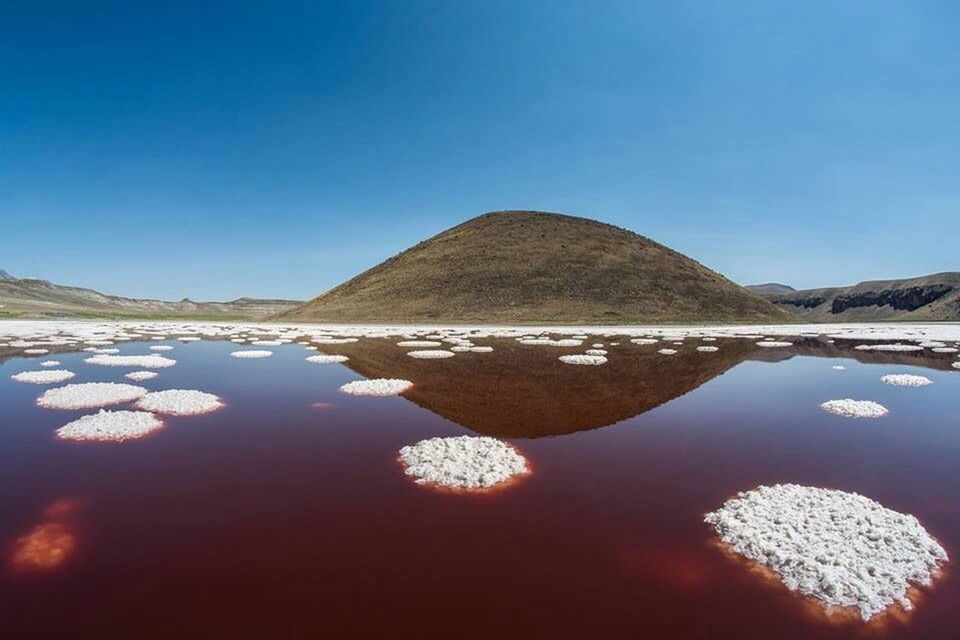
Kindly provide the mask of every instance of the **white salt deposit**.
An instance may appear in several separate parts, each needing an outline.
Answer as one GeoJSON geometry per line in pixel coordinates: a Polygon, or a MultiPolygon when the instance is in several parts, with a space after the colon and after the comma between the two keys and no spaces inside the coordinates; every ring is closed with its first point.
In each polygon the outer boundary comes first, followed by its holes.
{"type": "Polygon", "coordinates": [[[399,454],[407,475],[412,476],[420,484],[433,484],[449,488],[478,489],[488,488],[504,482],[527,471],[526,459],[512,447],[501,441],[490,437],[459,436],[430,438],[400,449],[399,454]]]}
{"type": "Polygon", "coordinates": [[[658,353],[664,355],[673,355],[677,353],[677,350],[667,348],[663,348],[663,349],[658,350],[658,353]]]}
{"type": "Polygon", "coordinates": [[[846,367],[842,365],[835,365],[831,367],[833,368],[831,369],[838,370],[846,370],[846,367]]]}
{"type": "Polygon", "coordinates": [[[423,350],[421,351],[412,351],[407,353],[408,356],[419,359],[441,359],[455,356],[454,352],[446,350],[423,350]]]}
{"type": "Polygon", "coordinates": [[[51,367],[58,366],[62,363],[60,361],[52,360],[47,360],[40,363],[40,366],[47,367],[51,367]]]}
{"type": "Polygon", "coordinates": [[[951,366],[956,369],[960,369],[960,361],[959,361],[952,363],[952,365],[951,366]]]}
{"type": "Polygon", "coordinates": [[[49,384],[62,382],[76,376],[73,372],[65,370],[42,370],[40,371],[27,371],[12,375],[11,378],[16,381],[38,384],[49,384]]]}
{"type": "Polygon", "coordinates": [[[635,338],[630,340],[630,342],[639,345],[649,345],[658,343],[659,341],[658,339],[646,338],[635,338]]]}
{"type": "Polygon", "coordinates": [[[386,396],[397,395],[407,390],[413,386],[413,383],[407,380],[399,379],[372,379],[351,382],[343,385],[338,390],[353,395],[376,396],[386,396]]]}
{"type": "Polygon", "coordinates": [[[607,351],[603,349],[593,348],[594,349],[589,349],[584,352],[588,355],[597,356],[603,356],[607,355],[607,351]]]}
{"type": "Polygon", "coordinates": [[[265,350],[245,350],[243,351],[238,351],[230,353],[230,356],[237,358],[253,359],[254,358],[263,358],[272,356],[272,352],[265,350]]]}
{"type": "Polygon", "coordinates": [[[489,353],[493,351],[493,347],[487,346],[475,346],[469,348],[470,351],[476,353],[489,353]]]}
{"type": "Polygon", "coordinates": [[[128,373],[123,377],[136,381],[142,381],[154,378],[158,375],[156,372],[148,371],[136,371],[128,373]]]}
{"type": "Polygon", "coordinates": [[[120,350],[117,348],[97,348],[92,352],[102,354],[114,354],[119,353],[120,350]]]}
{"type": "Polygon", "coordinates": [[[859,345],[854,348],[863,351],[880,351],[901,352],[922,351],[924,348],[917,345],[891,344],[878,344],[874,345],[869,344],[865,345],[859,345]]]}
{"type": "Polygon", "coordinates": [[[318,354],[313,356],[307,357],[305,361],[313,363],[322,364],[340,363],[345,362],[349,359],[347,356],[318,354]]]}
{"type": "Polygon", "coordinates": [[[429,341],[407,340],[405,341],[397,342],[397,346],[409,348],[423,348],[438,347],[442,346],[442,342],[438,341],[429,341]]]}
{"type": "Polygon", "coordinates": [[[174,389],[147,393],[138,400],[135,406],[142,410],[171,415],[193,415],[211,412],[216,410],[224,405],[218,396],[196,390],[187,390],[174,389]]]}
{"type": "Polygon", "coordinates": [[[716,352],[720,349],[719,348],[714,346],[699,346],[695,349],[699,352],[716,352]]]}
{"type": "Polygon", "coordinates": [[[177,363],[175,360],[154,354],[146,355],[120,355],[98,354],[84,360],[86,363],[105,366],[131,366],[147,368],[164,368],[172,366],[177,363]]]}
{"type": "Polygon", "coordinates": [[[63,439],[86,441],[114,441],[118,442],[142,437],[163,427],[162,421],[150,413],[139,411],[107,411],[101,409],[97,414],[87,415],[69,423],[56,431],[56,436],[63,439]]]}
{"type": "Polygon", "coordinates": [[[48,390],[37,399],[37,403],[40,407],[62,409],[73,409],[92,408],[124,403],[135,400],[148,392],[145,388],[133,385],[113,383],[83,383],[68,385],[48,390]]]}
{"type": "Polygon", "coordinates": [[[173,349],[173,347],[168,345],[154,345],[149,347],[150,350],[159,351],[169,351],[173,349]]]}
{"type": "Polygon", "coordinates": [[[952,347],[939,347],[931,349],[933,352],[940,353],[957,353],[959,349],[952,347]]]}
{"type": "Polygon", "coordinates": [[[276,340],[256,340],[251,343],[252,345],[261,346],[282,346],[283,342],[276,340]]]}
{"type": "Polygon", "coordinates": [[[763,341],[755,343],[761,347],[776,348],[789,347],[794,345],[790,342],[779,341],[763,341]]]}
{"type": "Polygon", "coordinates": [[[834,490],[786,484],[758,487],[726,502],[719,510],[706,515],[705,520],[734,551],[773,570],[789,589],[818,598],[828,605],[858,608],[862,619],[868,620],[897,601],[905,610],[913,608],[906,594],[909,584],[930,585],[940,565],[948,560],[945,550],[928,534],[915,517],[890,510],[861,495],[834,490]]]}
{"type": "Polygon", "coordinates": [[[847,399],[840,399],[825,402],[821,404],[821,408],[826,411],[840,416],[852,418],[878,418],[886,415],[888,411],[884,406],[878,403],[871,401],[847,399]]]}
{"type": "Polygon", "coordinates": [[[28,349],[25,349],[23,353],[30,355],[41,355],[49,353],[49,350],[40,348],[32,348],[28,349]]]}
{"type": "Polygon", "coordinates": [[[883,383],[899,386],[918,387],[932,384],[932,380],[924,376],[908,374],[890,374],[880,377],[883,383]]]}
{"type": "Polygon", "coordinates": [[[563,363],[575,365],[600,365],[604,364],[608,361],[607,358],[601,355],[568,355],[560,356],[559,359],[563,363]]]}

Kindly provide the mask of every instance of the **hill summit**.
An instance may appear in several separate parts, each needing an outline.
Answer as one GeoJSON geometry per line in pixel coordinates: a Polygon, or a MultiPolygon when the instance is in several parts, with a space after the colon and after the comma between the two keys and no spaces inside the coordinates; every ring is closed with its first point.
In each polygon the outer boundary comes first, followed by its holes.
{"type": "Polygon", "coordinates": [[[657,322],[784,321],[791,316],[765,300],[684,255],[636,233],[593,220],[554,213],[527,211],[504,211],[484,214],[447,230],[408,249],[311,300],[280,315],[281,319],[330,322],[573,323],[611,324],[657,322]]]}

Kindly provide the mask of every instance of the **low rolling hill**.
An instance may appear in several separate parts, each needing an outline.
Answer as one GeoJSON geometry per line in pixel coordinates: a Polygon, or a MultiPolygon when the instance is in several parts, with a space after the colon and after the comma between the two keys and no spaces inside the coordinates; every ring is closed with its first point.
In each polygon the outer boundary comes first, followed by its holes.
{"type": "Polygon", "coordinates": [[[176,302],[158,300],[129,298],[104,294],[90,289],[60,285],[39,279],[17,279],[3,270],[0,274],[0,317],[28,317],[33,318],[56,317],[167,318],[231,319],[257,320],[276,314],[297,305],[299,301],[243,298],[227,302],[196,302],[186,299],[176,302]]]}

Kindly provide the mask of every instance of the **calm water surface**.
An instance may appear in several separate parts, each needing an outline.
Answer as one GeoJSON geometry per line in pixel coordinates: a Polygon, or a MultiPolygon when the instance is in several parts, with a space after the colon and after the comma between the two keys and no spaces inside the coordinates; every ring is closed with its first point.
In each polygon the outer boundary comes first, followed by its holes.
{"type": "Polygon", "coordinates": [[[327,637],[478,637],[821,638],[954,638],[960,591],[950,565],[932,589],[922,590],[910,616],[887,616],[869,625],[824,617],[822,610],[723,551],[702,518],[736,492],[765,484],[791,482],[860,492],[890,508],[915,514],[955,560],[960,550],[960,372],[949,372],[950,357],[932,359],[904,354],[867,354],[816,342],[771,353],[747,341],[718,341],[719,353],[696,353],[689,339],[676,356],[658,356],[654,347],[616,346],[603,367],[561,365],[556,357],[581,351],[489,340],[497,351],[437,361],[415,361],[389,339],[324,348],[351,356],[347,366],[307,364],[302,345],[271,347],[273,358],[240,361],[227,355],[238,346],[223,341],[126,343],[120,353],[148,353],[146,345],[171,344],[177,365],[140,384],[150,389],[195,388],[221,395],[228,406],[210,415],[165,418],[166,428],[140,441],[101,444],[58,441],[53,430],[86,412],[36,408],[34,400],[47,386],[17,383],[9,377],[53,356],[78,376],[69,382],[118,381],[131,369],[86,365],[83,352],[7,358],[0,367],[0,537],[5,545],[0,586],[0,625],[11,636],[55,632],[76,636],[327,637]],[[531,461],[532,474],[506,489],[478,495],[443,493],[417,486],[404,475],[396,451],[423,438],[477,433],[507,438],[531,461]],[[338,393],[340,384],[363,377],[407,377],[417,385],[406,397],[362,398],[338,393]],[[823,413],[820,402],[843,397],[877,400],[891,411],[881,420],[849,420],[823,413]],[[913,390],[879,383],[886,372],[928,375],[935,384],[913,390]],[[24,570],[14,552],[32,535],[33,551],[49,566],[24,570]]]}

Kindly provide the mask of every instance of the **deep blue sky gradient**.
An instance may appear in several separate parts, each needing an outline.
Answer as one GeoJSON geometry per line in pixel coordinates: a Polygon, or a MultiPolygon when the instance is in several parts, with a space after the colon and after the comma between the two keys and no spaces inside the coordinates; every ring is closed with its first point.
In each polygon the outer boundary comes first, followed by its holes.
{"type": "Polygon", "coordinates": [[[527,2],[523,1],[235,2],[0,2],[0,267],[20,276],[35,276],[123,295],[224,300],[243,295],[307,298],[434,233],[482,212],[510,208],[546,209],[597,218],[652,237],[743,283],[774,280],[805,288],[960,269],[960,4],[944,1],[749,2],[527,2]]]}

